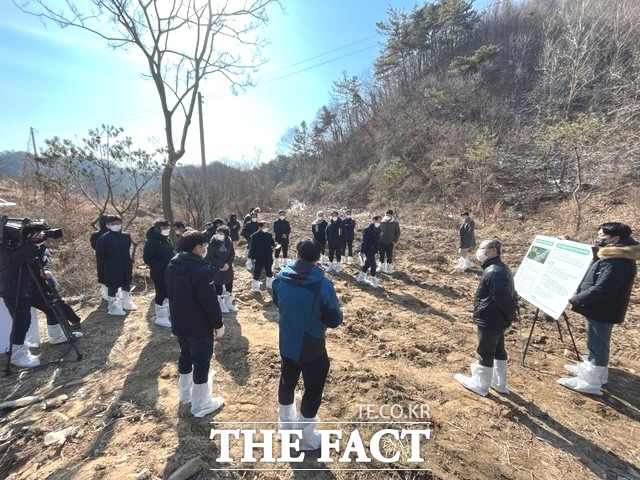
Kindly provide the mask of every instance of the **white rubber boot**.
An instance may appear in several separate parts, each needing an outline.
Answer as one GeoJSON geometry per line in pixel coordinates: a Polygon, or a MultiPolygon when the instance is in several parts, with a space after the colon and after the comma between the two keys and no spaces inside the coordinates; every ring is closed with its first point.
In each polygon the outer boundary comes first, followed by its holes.
{"type": "Polygon", "coordinates": [[[253,270],[253,263],[251,259],[247,259],[246,264],[245,262],[245,266],[249,272],[253,270]]]}
{"type": "Polygon", "coordinates": [[[350,256],[348,257],[347,258],[347,262],[349,265],[353,264],[353,258],[354,257],[350,256]]]}
{"type": "Polygon", "coordinates": [[[280,267],[279,258],[275,258],[274,260],[274,264],[273,265],[274,269],[280,269],[280,267]]]}
{"type": "Polygon", "coordinates": [[[218,300],[221,312],[221,313],[225,314],[226,313],[230,313],[230,312],[226,304],[226,302],[224,296],[218,296],[218,300]]]}
{"type": "Polygon", "coordinates": [[[342,256],[340,262],[342,264],[346,264],[346,257],[342,256]]]}
{"type": "Polygon", "coordinates": [[[394,270],[393,269],[393,265],[391,263],[387,263],[386,272],[386,273],[391,274],[392,274],[394,270]]]}
{"type": "Polygon", "coordinates": [[[156,317],[155,318],[154,323],[159,326],[167,328],[171,328],[171,324],[170,320],[168,316],[168,308],[163,305],[154,304],[156,317]]]}
{"type": "Polygon", "coordinates": [[[298,414],[294,399],[294,403],[290,405],[286,405],[278,404],[278,430],[293,430],[297,428],[298,414]]]}
{"type": "Polygon", "coordinates": [[[179,401],[183,404],[190,403],[192,397],[193,377],[192,372],[186,374],[179,374],[178,384],[179,392],[179,401]]]}
{"type": "Polygon", "coordinates": [[[379,284],[378,282],[378,278],[376,277],[371,277],[370,283],[371,287],[376,288],[378,288],[379,284]]]}
{"type": "Polygon", "coordinates": [[[386,263],[379,263],[378,266],[378,270],[381,272],[386,273],[386,263]]]}
{"type": "Polygon", "coordinates": [[[302,430],[302,438],[299,443],[299,451],[311,451],[319,449],[321,444],[321,436],[315,431],[315,427],[319,420],[317,416],[310,418],[306,418],[300,415],[298,419],[298,424],[297,428],[302,430]]]}
{"type": "Polygon", "coordinates": [[[211,385],[213,376],[210,375],[208,383],[200,384],[193,384],[191,398],[191,413],[196,417],[200,418],[217,410],[225,403],[222,397],[211,397],[211,385]]]}
{"type": "MultiPolygon", "coordinates": [[[[56,325],[47,325],[47,329],[48,341],[51,344],[59,344],[67,342],[67,338],[61,326],[58,324],[56,325]]],[[[82,332],[74,331],[73,330],[72,335],[77,338],[83,336],[82,332]]]]}
{"type": "Polygon", "coordinates": [[[117,297],[109,297],[108,300],[108,313],[109,315],[118,316],[122,316],[126,315],[126,313],[119,305],[117,297]]]}
{"type": "Polygon", "coordinates": [[[454,375],[454,379],[464,386],[466,388],[482,396],[486,396],[488,394],[493,374],[493,368],[483,366],[478,363],[476,367],[472,365],[472,376],[470,377],[459,374],[454,375]]]}
{"type": "Polygon", "coordinates": [[[252,280],[251,292],[255,293],[259,293],[260,291],[261,282],[257,280],[252,280]]]}
{"type": "Polygon", "coordinates": [[[170,309],[169,299],[167,298],[165,298],[162,305],[166,310],[166,314],[168,318],[171,318],[170,309]]]}
{"type": "Polygon", "coordinates": [[[236,306],[232,304],[235,299],[234,295],[230,293],[226,293],[223,297],[227,308],[230,312],[235,312],[238,310],[236,306]]]}
{"type": "MultiPolygon", "coordinates": [[[[577,376],[579,369],[579,364],[567,364],[563,366],[567,371],[577,376]]],[[[608,384],[608,365],[603,372],[602,379],[602,385],[608,384]]],[[[581,356],[583,360],[583,363],[588,362],[588,355],[585,354],[581,356]]]]}
{"type": "Polygon", "coordinates": [[[267,277],[266,280],[266,288],[268,289],[272,289],[273,277],[267,277]]]}
{"type": "Polygon", "coordinates": [[[321,258],[321,263],[325,264],[328,263],[328,257],[326,255],[322,255],[321,258]]]}
{"type": "Polygon", "coordinates": [[[122,292],[122,308],[126,310],[137,310],[138,308],[133,302],[131,294],[131,292],[123,291],[122,292]]]}
{"type": "Polygon", "coordinates": [[[596,395],[602,395],[601,389],[603,376],[607,368],[608,367],[598,367],[589,362],[585,362],[578,365],[578,374],[576,377],[568,378],[560,378],[556,382],[566,387],[579,392],[596,395]]]}
{"type": "Polygon", "coordinates": [[[21,368],[31,368],[36,367],[40,365],[40,361],[36,356],[32,355],[29,349],[26,345],[13,345],[12,348],[11,364],[21,368]]]}
{"type": "Polygon", "coordinates": [[[333,269],[334,268],[332,263],[330,262],[328,263],[327,263],[325,271],[326,272],[328,273],[332,271],[333,269]]]}
{"type": "Polygon", "coordinates": [[[104,301],[108,301],[108,289],[106,285],[102,284],[100,284],[100,291],[102,298],[104,301]]]}
{"type": "Polygon", "coordinates": [[[366,273],[361,271],[360,271],[357,278],[357,282],[363,283],[366,279],[366,273]]]}
{"type": "Polygon", "coordinates": [[[340,273],[342,268],[340,262],[336,262],[334,269],[336,273],[340,273]]]}
{"type": "Polygon", "coordinates": [[[509,394],[510,392],[507,385],[507,360],[494,360],[492,376],[491,387],[492,388],[500,393],[509,394]]]}

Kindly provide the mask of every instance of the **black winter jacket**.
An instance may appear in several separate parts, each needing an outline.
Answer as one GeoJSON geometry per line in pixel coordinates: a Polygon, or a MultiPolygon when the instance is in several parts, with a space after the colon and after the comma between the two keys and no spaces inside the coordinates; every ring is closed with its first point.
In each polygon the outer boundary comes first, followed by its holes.
{"type": "Polygon", "coordinates": [[[275,241],[280,244],[287,244],[288,246],[289,241],[289,237],[291,232],[291,228],[290,224],[288,220],[282,220],[278,219],[273,223],[273,227],[274,231],[275,241]]]}
{"type": "Polygon", "coordinates": [[[482,266],[483,272],[474,299],[473,321],[479,327],[496,331],[502,331],[509,327],[518,313],[517,295],[514,285],[513,276],[508,266],[504,264],[499,256],[488,260],[482,266]]]}
{"type": "Polygon", "coordinates": [[[314,239],[323,245],[327,244],[326,243],[326,233],[327,223],[324,219],[319,223],[316,218],[313,222],[311,228],[314,239]]]}
{"type": "Polygon", "coordinates": [[[251,241],[251,236],[259,230],[259,226],[257,221],[255,222],[254,222],[250,220],[249,222],[245,223],[240,234],[242,236],[249,242],[251,241]]]}
{"type": "Polygon", "coordinates": [[[164,236],[160,233],[159,229],[155,227],[151,227],[146,234],[146,241],[143,252],[143,262],[150,267],[150,278],[155,282],[164,280],[165,270],[170,261],[173,257],[175,253],[170,238],[164,236]]]}
{"type": "Polygon", "coordinates": [[[375,227],[375,223],[371,223],[362,231],[362,237],[361,252],[367,255],[374,254],[378,252],[379,248],[380,227],[375,227]]]}
{"type": "Polygon", "coordinates": [[[352,218],[346,218],[342,220],[344,231],[344,242],[353,242],[355,237],[356,221],[352,218]]]}
{"type": "Polygon", "coordinates": [[[213,274],[202,258],[191,252],[181,252],[172,259],[167,267],[165,277],[169,299],[172,333],[177,336],[194,337],[212,337],[214,329],[220,329],[223,325],[222,316],[213,281],[213,274]]]}
{"type": "Polygon", "coordinates": [[[132,241],[129,233],[125,232],[115,232],[109,231],[100,237],[96,244],[96,258],[98,274],[98,281],[110,288],[118,288],[131,285],[133,264],[130,252],[132,241]]]}
{"type": "Polygon", "coordinates": [[[476,247],[475,232],[475,224],[474,220],[470,218],[466,218],[462,224],[459,231],[460,235],[460,249],[468,249],[476,247]]]}
{"type": "Polygon", "coordinates": [[[214,283],[218,285],[222,285],[232,283],[234,278],[233,263],[235,256],[235,252],[232,241],[228,238],[223,241],[219,241],[214,237],[211,241],[208,246],[207,256],[205,258],[205,262],[208,263],[213,273],[214,283]],[[229,268],[225,271],[220,270],[225,264],[229,264],[229,268]]]}
{"type": "Polygon", "coordinates": [[[32,297],[37,292],[33,277],[29,269],[29,265],[34,271],[39,272],[41,264],[38,258],[39,252],[39,248],[34,244],[27,243],[22,246],[15,249],[10,249],[0,243],[0,297],[12,298],[21,297],[32,297]],[[19,292],[18,289],[18,277],[20,276],[19,292]]]}
{"type": "Polygon", "coordinates": [[[343,244],[344,229],[342,221],[339,217],[336,221],[330,220],[327,225],[325,232],[327,243],[330,248],[342,248],[343,244]]]}
{"type": "Polygon", "coordinates": [[[232,215],[227,223],[227,227],[229,228],[230,232],[230,237],[232,241],[238,241],[239,239],[239,235],[241,227],[240,223],[237,220],[236,216],[232,215]]]}
{"type": "Polygon", "coordinates": [[[273,263],[273,250],[275,247],[275,242],[271,233],[260,230],[251,236],[251,244],[249,254],[249,258],[255,261],[259,261],[265,264],[269,264],[273,263]]]}
{"type": "Polygon", "coordinates": [[[572,310],[583,315],[587,318],[603,323],[617,324],[622,323],[625,317],[637,270],[636,261],[640,259],[640,244],[630,237],[613,244],[609,244],[596,250],[597,259],[591,264],[576,293],[569,301],[572,306],[572,310]]]}

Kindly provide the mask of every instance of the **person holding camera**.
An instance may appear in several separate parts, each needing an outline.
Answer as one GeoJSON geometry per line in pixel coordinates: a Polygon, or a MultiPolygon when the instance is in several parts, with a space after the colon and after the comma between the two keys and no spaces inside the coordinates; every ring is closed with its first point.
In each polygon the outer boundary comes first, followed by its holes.
{"type": "MultiPolygon", "coordinates": [[[[41,248],[46,238],[45,232],[40,231],[28,235],[25,243],[14,248],[7,247],[4,243],[0,243],[0,294],[12,318],[13,322],[11,337],[11,363],[17,367],[26,368],[36,367],[40,365],[39,359],[33,355],[25,344],[25,339],[31,323],[31,307],[35,308],[45,313],[47,321],[48,342],[52,344],[66,343],[67,338],[53,311],[39,290],[36,283],[37,279],[44,282],[53,278],[51,272],[43,269],[43,260],[41,248]]],[[[81,332],[72,332],[75,337],[83,336],[81,332]]]]}
{"type": "Polygon", "coordinates": [[[137,306],[133,302],[131,296],[131,284],[133,272],[133,262],[130,252],[133,243],[130,234],[122,231],[122,218],[117,215],[109,215],[106,222],[109,231],[100,237],[96,244],[96,257],[99,279],[103,279],[108,291],[108,315],[123,316],[127,313],[123,310],[136,310],[137,306]],[[122,304],[119,303],[116,296],[119,288],[122,288],[122,304]]]}

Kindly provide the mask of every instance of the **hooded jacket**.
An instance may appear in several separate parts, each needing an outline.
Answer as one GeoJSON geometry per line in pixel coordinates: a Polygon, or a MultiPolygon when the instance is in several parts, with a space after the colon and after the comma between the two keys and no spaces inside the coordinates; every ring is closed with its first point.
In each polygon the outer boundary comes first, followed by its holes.
{"type": "Polygon", "coordinates": [[[637,270],[636,261],[640,259],[640,244],[630,237],[597,249],[596,258],[590,266],[575,294],[569,301],[572,306],[572,310],[583,315],[587,318],[603,323],[617,324],[622,323],[625,317],[637,270]]]}
{"type": "Polygon", "coordinates": [[[274,304],[279,307],[279,340],[280,352],[283,357],[300,362],[307,362],[315,359],[326,353],[325,338],[326,327],[336,328],[343,322],[343,315],[332,282],[324,276],[323,270],[314,264],[303,260],[297,259],[284,268],[274,279],[272,287],[272,295],[274,304]]]}
{"type": "Polygon", "coordinates": [[[327,243],[330,248],[342,248],[343,244],[344,233],[344,229],[342,219],[338,218],[336,221],[330,220],[327,225],[325,232],[327,243]]]}
{"type": "Polygon", "coordinates": [[[260,229],[259,226],[258,221],[254,222],[250,220],[249,221],[245,223],[241,231],[240,235],[243,236],[249,243],[251,240],[251,236],[255,233],[260,229]]]}
{"type": "Polygon", "coordinates": [[[256,261],[259,261],[264,264],[273,264],[273,251],[275,247],[275,242],[273,236],[270,232],[264,232],[259,230],[251,236],[249,255],[249,258],[256,261]]]}
{"type": "Polygon", "coordinates": [[[133,264],[130,252],[132,241],[129,233],[108,231],[97,240],[96,247],[96,257],[98,276],[98,281],[110,288],[117,288],[131,285],[133,264]]]}
{"type": "Polygon", "coordinates": [[[483,272],[474,299],[473,321],[479,327],[496,331],[502,331],[509,327],[518,313],[517,295],[514,285],[513,275],[507,265],[502,262],[501,258],[498,256],[485,261],[482,266],[483,272]]]}
{"type": "Polygon", "coordinates": [[[202,258],[191,252],[181,252],[172,258],[166,270],[165,278],[169,300],[172,333],[177,336],[194,337],[204,336],[209,337],[213,335],[213,330],[223,327],[222,315],[213,283],[213,274],[202,258]]]}
{"type": "Polygon", "coordinates": [[[326,244],[326,229],[328,224],[323,217],[320,221],[317,217],[312,223],[311,229],[313,236],[313,238],[321,244],[324,245],[326,244]]]}
{"type": "Polygon", "coordinates": [[[163,282],[166,267],[175,253],[170,238],[164,236],[160,233],[159,229],[155,227],[151,227],[146,234],[146,240],[143,252],[143,262],[150,267],[150,278],[155,282],[159,280],[163,282]]]}
{"type": "Polygon", "coordinates": [[[400,230],[399,223],[392,216],[390,220],[382,220],[380,229],[381,231],[379,241],[382,244],[390,244],[395,243],[399,240],[400,234],[400,230]]]}
{"type": "Polygon", "coordinates": [[[379,248],[380,227],[375,227],[375,223],[371,223],[363,230],[362,237],[361,252],[365,254],[365,255],[369,255],[377,253],[379,248]]]}
{"type": "Polygon", "coordinates": [[[236,215],[231,215],[229,220],[227,223],[227,227],[229,228],[230,232],[230,237],[232,241],[238,241],[239,239],[239,235],[241,227],[241,226],[236,217],[236,215]]]}
{"type": "Polygon", "coordinates": [[[208,263],[213,273],[214,284],[221,285],[233,283],[234,276],[233,267],[233,262],[235,258],[235,252],[233,244],[229,238],[225,238],[223,241],[217,240],[215,236],[208,245],[207,255],[204,261],[208,263]],[[220,270],[226,263],[230,267],[225,271],[220,270]]]}

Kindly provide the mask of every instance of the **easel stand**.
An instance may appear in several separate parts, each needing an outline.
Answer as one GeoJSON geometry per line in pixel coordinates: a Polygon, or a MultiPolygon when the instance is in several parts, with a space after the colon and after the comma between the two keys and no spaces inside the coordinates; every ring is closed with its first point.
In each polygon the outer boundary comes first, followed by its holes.
{"type": "MultiPolygon", "coordinates": [[[[538,320],[540,310],[536,309],[533,319],[533,321],[524,349],[521,360],[521,366],[524,367],[525,363],[525,359],[532,336],[535,326],[538,320]]],[[[575,351],[577,360],[580,361],[582,360],[574,339],[568,318],[568,317],[564,311],[561,316],[564,320],[575,351]]],[[[558,330],[560,341],[564,343],[563,337],[559,321],[559,320],[554,320],[556,324],[558,330]]]]}

